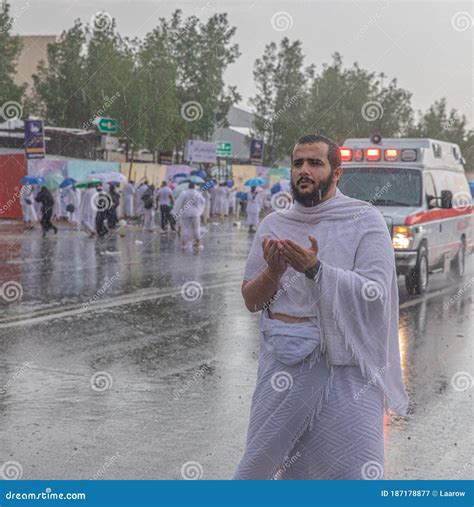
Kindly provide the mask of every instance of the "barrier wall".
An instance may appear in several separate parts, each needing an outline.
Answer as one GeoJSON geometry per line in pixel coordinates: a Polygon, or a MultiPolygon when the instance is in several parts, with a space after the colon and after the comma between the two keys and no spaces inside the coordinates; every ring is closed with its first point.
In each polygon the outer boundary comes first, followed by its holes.
{"type": "Polygon", "coordinates": [[[27,169],[26,158],[24,154],[0,155],[0,218],[22,218],[22,213],[20,203],[20,190],[22,185],[19,182],[21,178],[27,174],[27,169]]]}
{"type": "Polygon", "coordinates": [[[159,186],[163,180],[166,180],[166,171],[168,166],[164,165],[149,163],[133,163],[130,171],[130,163],[122,163],[120,166],[120,172],[128,178],[136,183],[141,180],[147,179],[150,184],[154,184],[155,186],[159,186]]]}

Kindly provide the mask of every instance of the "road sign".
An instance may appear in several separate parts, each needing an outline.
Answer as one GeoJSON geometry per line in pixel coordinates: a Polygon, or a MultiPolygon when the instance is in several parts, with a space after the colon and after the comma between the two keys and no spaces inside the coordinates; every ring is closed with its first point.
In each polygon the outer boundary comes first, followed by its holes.
{"type": "Polygon", "coordinates": [[[24,121],[25,143],[26,156],[28,159],[45,158],[45,152],[44,125],[43,120],[29,120],[24,121]]]}
{"type": "Polygon", "coordinates": [[[117,150],[119,147],[119,140],[117,137],[113,137],[105,135],[104,135],[102,136],[101,137],[101,147],[105,150],[110,151],[117,150]]]}
{"type": "Polygon", "coordinates": [[[102,117],[97,117],[94,122],[97,126],[100,132],[106,134],[113,134],[117,133],[118,129],[118,121],[117,119],[102,117]]]}
{"type": "Polygon", "coordinates": [[[196,140],[188,140],[185,146],[185,160],[191,163],[207,163],[216,164],[216,143],[212,142],[207,142],[196,140]]]}
{"type": "Polygon", "coordinates": [[[217,141],[216,146],[216,153],[217,157],[231,157],[232,155],[232,143],[230,142],[221,141],[217,141]]]}

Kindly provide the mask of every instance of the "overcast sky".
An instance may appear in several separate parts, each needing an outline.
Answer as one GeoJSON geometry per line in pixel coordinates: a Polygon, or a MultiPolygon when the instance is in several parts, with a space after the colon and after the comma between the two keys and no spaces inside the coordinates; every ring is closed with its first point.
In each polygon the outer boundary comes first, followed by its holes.
{"type": "Polygon", "coordinates": [[[10,0],[12,12],[15,16],[14,32],[20,34],[59,34],[64,29],[70,27],[76,17],[88,23],[95,12],[103,10],[115,17],[119,31],[124,35],[142,37],[154,27],[160,17],[168,17],[177,7],[181,8],[185,16],[196,14],[205,19],[216,12],[227,12],[231,24],[237,27],[235,41],[239,44],[242,55],[226,74],[226,83],[236,85],[243,98],[242,104],[248,107],[248,99],[254,92],[252,69],[255,58],[261,55],[265,45],[271,41],[278,42],[284,36],[302,41],[307,64],[314,63],[320,68],[337,51],[341,53],[347,65],[356,61],[363,67],[377,72],[383,72],[390,78],[397,77],[399,85],[413,92],[412,103],[416,109],[425,109],[435,100],[445,96],[449,106],[463,111],[473,126],[474,97],[473,84],[473,29],[474,3],[470,1],[406,1],[402,0],[300,1],[264,1],[240,0],[236,1],[90,0],[10,0]]]}

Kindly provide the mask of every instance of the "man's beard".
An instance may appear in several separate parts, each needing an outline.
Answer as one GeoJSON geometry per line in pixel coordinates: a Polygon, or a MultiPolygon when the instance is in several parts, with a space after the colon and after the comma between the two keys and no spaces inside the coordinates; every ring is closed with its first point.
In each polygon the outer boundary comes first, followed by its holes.
{"type": "MultiPolygon", "coordinates": [[[[312,207],[320,203],[324,198],[327,194],[329,190],[332,183],[333,177],[333,172],[331,171],[330,175],[325,179],[321,181],[318,185],[311,181],[315,189],[311,192],[300,192],[297,185],[301,182],[301,178],[296,185],[294,182],[292,177],[291,181],[291,187],[292,193],[294,198],[297,202],[305,207],[312,207]]],[[[306,180],[309,181],[309,178],[306,180]]]]}

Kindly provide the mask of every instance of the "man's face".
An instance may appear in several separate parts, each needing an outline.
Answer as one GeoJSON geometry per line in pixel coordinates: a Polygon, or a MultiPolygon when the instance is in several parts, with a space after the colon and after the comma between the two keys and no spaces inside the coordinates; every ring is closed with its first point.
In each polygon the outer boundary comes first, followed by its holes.
{"type": "Polygon", "coordinates": [[[324,142],[310,144],[296,145],[293,152],[293,159],[291,171],[291,184],[293,195],[296,201],[307,207],[314,206],[323,200],[333,185],[334,173],[331,169],[328,157],[328,145],[324,142]]]}

